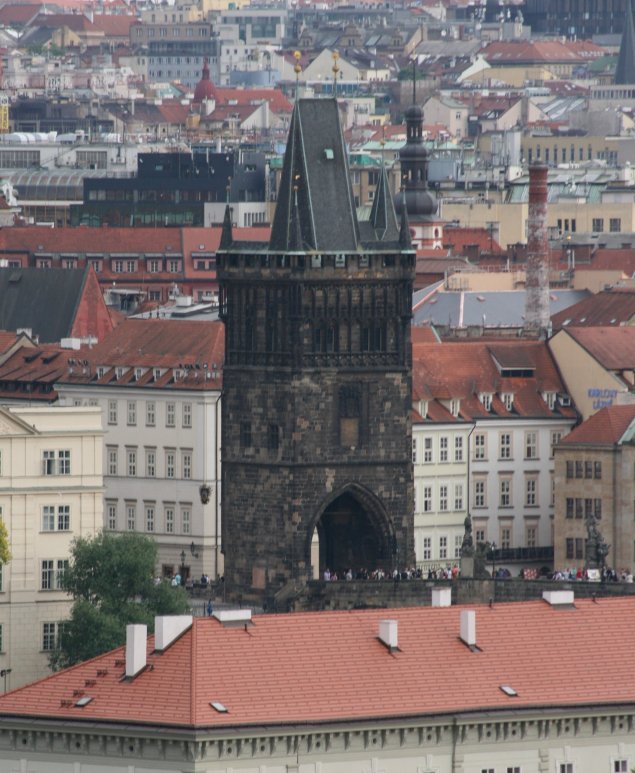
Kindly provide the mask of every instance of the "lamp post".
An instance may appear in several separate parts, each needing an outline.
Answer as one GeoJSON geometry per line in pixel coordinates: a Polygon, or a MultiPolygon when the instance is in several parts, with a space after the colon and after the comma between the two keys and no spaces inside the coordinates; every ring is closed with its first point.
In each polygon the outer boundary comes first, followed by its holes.
{"type": "Polygon", "coordinates": [[[496,544],[497,543],[493,542],[490,544],[490,548],[492,555],[492,578],[495,579],[496,570],[495,569],[495,552],[497,548],[496,544]]]}
{"type": "Polygon", "coordinates": [[[181,585],[184,586],[185,584],[185,563],[186,555],[185,550],[182,550],[180,555],[181,561],[181,585]]]}
{"type": "Polygon", "coordinates": [[[0,671],[0,675],[4,680],[4,686],[3,690],[5,694],[7,690],[7,676],[11,673],[12,669],[8,668],[9,669],[1,669],[0,671]]]}

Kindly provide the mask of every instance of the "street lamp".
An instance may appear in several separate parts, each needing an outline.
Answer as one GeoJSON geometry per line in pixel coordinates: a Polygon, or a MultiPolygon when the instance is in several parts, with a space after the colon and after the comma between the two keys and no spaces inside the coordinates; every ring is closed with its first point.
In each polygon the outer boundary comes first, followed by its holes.
{"type": "Polygon", "coordinates": [[[4,691],[6,694],[7,688],[7,676],[11,673],[12,669],[8,668],[9,669],[1,669],[0,671],[0,675],[4,680],[4,691]]]}
{"type": "Polygon", "coordinates": [[[185,550],[182,550],[180,555],[181,561],[181,585],[184,586],[185,584],[185,563],[186,555],[185,550]]]}
{"type": "Polygon", "coordinates": [[[494,580],[496,571],[495,568],[495,552],[497,548],[497,546],[495,542],[490,543],[490,548],[492,555],[492,577],[494,580]]]}

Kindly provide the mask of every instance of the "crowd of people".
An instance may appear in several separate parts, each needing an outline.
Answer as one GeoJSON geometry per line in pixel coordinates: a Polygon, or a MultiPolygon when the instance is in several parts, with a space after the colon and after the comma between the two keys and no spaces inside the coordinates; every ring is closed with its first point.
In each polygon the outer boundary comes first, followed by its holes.
{"type": "Polygon", "coordinates": [[[588,569],[577,567],[579,568],[568,568],[561,570],[556,570],[552,576],[552,580],[565,581],[581,581],[604,582],[618,582],[633,583],[633,572],[628,568],[624,568],[618,571],[609,567],[605,567],[601,569],[588,569]]]}
{"type": "Polygon", "coordinates": [[[437,580],[442,579],[453,579],[459,576],[460,572],[458,564],[441,567],[429,568],[426,572],[420,568],[409,567],[402,569],[386,570],[379,568],[372,570],[361,568],[355,571],[350,567],[341,571],[331,570],[327,567],[323,572],[322,579],[327,582],[362,580],[380,581],[384,580],[397,581],[405,581],[419,579],[437,580]]]}

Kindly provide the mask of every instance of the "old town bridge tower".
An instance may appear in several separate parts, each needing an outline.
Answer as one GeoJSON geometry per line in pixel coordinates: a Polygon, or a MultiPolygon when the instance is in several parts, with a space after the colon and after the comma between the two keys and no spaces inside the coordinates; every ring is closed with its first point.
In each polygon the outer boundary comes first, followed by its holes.
{"type": "Polygon", "coordinates": [[[414,561],[411,407],[411,297],[415,262],[405,209],[399,225],[383,166],[370,213],[363,219],[357,217],[336,101],[332,99],[297,100],[291,123],[269,244],[240,243],[233,240],[229,208],[226,214],[218,260],[221,312],[226,330],[222,412],[222,505],[226,587],[230,597],[272,602],[277,593],[326,570],[391,568],[414,561]]]}

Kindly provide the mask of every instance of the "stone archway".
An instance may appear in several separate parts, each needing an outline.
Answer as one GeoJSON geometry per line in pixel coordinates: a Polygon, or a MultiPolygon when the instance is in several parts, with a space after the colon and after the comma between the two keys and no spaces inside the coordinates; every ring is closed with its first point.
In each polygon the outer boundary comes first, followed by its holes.
{"type": "Polygon", "coordinates": [[[371,572],[380,567],[387,571],[392,568],[394,538],[392,526],[382,504],[375,495],[359,486],[349,486],[330,498],[321,508],[310,534],[311,563],[314,569],[314,578],[321,578],[326,567],[340,576],[349,568],[355,573],[362,568],[371,572]]]}

